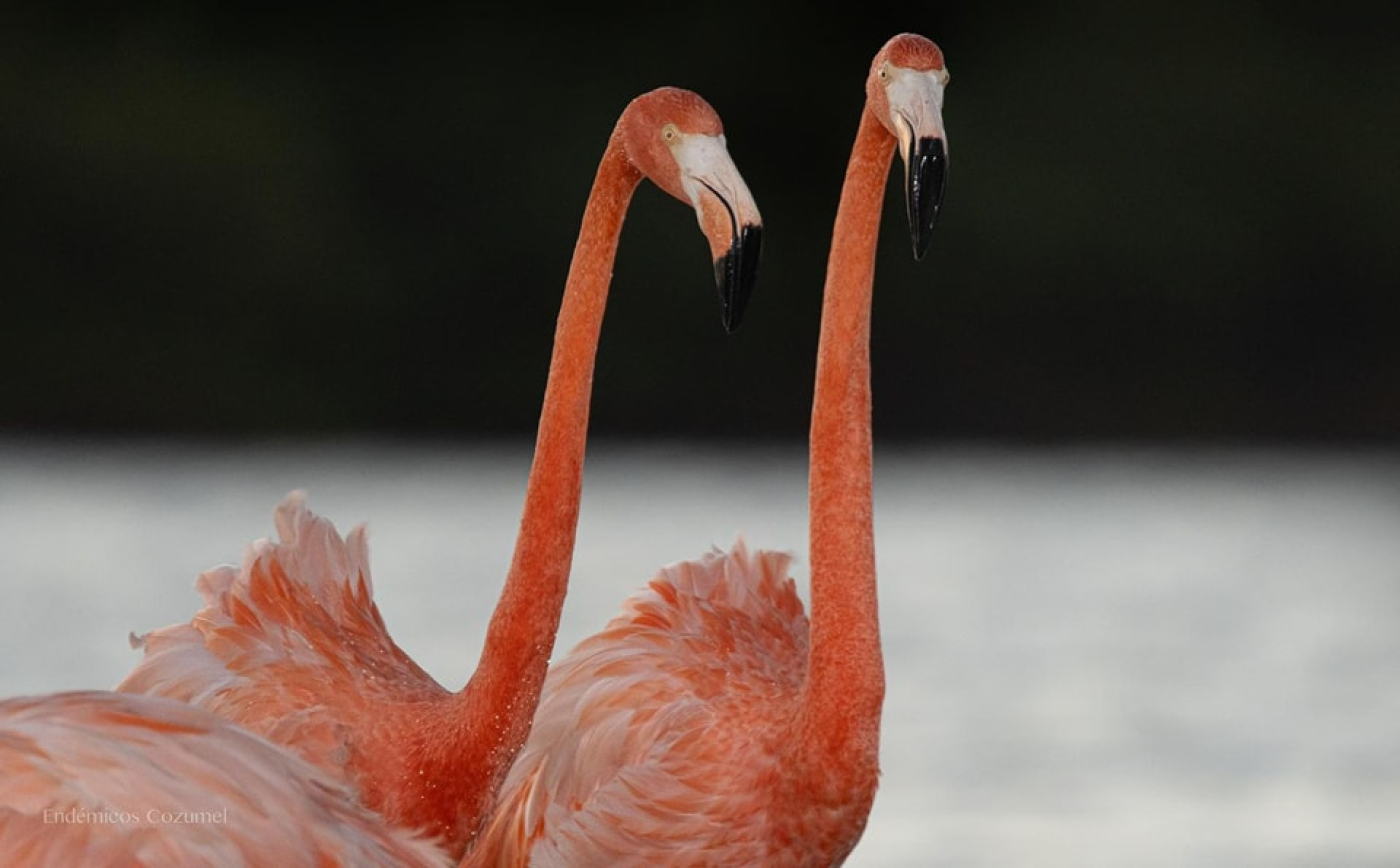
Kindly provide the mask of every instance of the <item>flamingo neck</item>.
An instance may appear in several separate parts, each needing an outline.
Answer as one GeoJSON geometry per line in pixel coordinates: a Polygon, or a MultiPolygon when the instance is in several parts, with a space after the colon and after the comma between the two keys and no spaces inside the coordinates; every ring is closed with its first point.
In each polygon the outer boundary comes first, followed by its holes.
{"type": "Polygon", "coordinates": [[[872,290],[880,216],[895,141],[867,107],[863,113],[846,173],[834,227],[824,293],[810,438],[809,498],[811,579],[809,672],[800,711],[797,743],[811,770],[869,779],[871,796],[878,765],[878,739],[884,680],[878,621],[872,511],[872,446],[869,343],[872,290]]]}
{"type": "MultiPolygon", "coordinates": [[[[536,709],[563,607],[575,542],[595,358],[612,271],[624,217],[642,175],[628,162],[616,130],[603,156],[584,213],[564,291],[517,541],[503,590],[488,627],[479,663],[467,686],[458,695],[445,728],[452,734],[440,747],[439,756],[451,764],[490,770],[498,783],[525,739],[536,709]]],[[[482,816],[497,787],[491,785],[483,795],[482,816]]]]}

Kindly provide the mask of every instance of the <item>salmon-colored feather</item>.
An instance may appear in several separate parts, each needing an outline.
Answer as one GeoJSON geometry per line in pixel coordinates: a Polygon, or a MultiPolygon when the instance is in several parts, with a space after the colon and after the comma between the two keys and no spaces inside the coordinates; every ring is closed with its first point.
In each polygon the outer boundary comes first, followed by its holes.
{"type": "Polygon", "coordinates": [[[510,795],[472,857],[473,864],[524,864],[523,849],[530,846],[530,865],[679,864],[699,852],[708,864],[763,864],[775,828],[791,822],[768,811],[763,782],[781,774],[782,745],[761,741],[775,724],[793,715],[805,672],[807,622],[793,582],[787,575],[788,555],[750,551],[741,541],[730,551],[667,567],[601,632],[585,640],[550,671],[532,735],[501,791],[510,795]],[[727,819],[722,825],[712,819],[721,809],[727,819]]]}
{"type": "Polygon", "coordinates": [[[283,750],[205,711],[169,699],[93,691],[0,700],[0,853],[6,866],[123,866],[266,865],[289,866],[445,866],[451,862],[435,841],[385,823],[383,818],[357,804],[341,782],[283,750]]]}
{"type": "Polygon", "coordinates": [[[377,805],[381,780],[403,773],[391,764],[400,750],[401,728],[411,724],[394,716],[414,713],[414,703],[440,701],[450,695],[393,643],[374,604],[364,527],[357,527],[343,540],[330,522],[307,509],[303,492],[292,492],[277,507],[274,518],[280,541],[261,540],[250,547],[241,568],[221,567],[202,574],[196,585],[206,604],[189,623],[162,628],[137,639],[147,657],[118,687],[121,691],[165,696],[204,707],[276,742],[294,746],[301,756],[346,781],[377,805]],[[378,707],[380,716],[375,722],[359,719],[366,707],[378,707]]]}

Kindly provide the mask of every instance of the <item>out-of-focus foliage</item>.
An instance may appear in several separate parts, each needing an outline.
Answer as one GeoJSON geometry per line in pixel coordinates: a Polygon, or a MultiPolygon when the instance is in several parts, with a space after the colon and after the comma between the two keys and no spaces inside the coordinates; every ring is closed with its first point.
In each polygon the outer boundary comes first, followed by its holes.
{"type": "Polygon", "coordinates": [[[339,12],[334,20],[289,11],[0,13],[0,432],[517,435],[535,424],[556,309],[586,193],[611,124],[632,95],[668,83],[702,92],[724,117],[730,148],[766,216],[760,288],[738,335],[721,332],[707,252],[690,211],[649,186],[640,189],[622,240],[596,378],[594,429],[612,434],[801,437],[805,433],[827,240],[870,58],[890,34],[915,29],[942,44],[952,75],[945,114],[952,156],[948,194],[930,256],[912,262],[894,170],[882,235],[874,325],[876,416],[881,436],[912,438],[1338,440],[1393,441],[1400,428],[1400,206],[1400,57],[1396,11],[1313,10],[1306,15],[1247,0],[1157,3],[1073,2],[1026,7],[853,7],[841,14],[759,4],[694,20],[666,11],[570,26],[537,11],[339,12]]]}

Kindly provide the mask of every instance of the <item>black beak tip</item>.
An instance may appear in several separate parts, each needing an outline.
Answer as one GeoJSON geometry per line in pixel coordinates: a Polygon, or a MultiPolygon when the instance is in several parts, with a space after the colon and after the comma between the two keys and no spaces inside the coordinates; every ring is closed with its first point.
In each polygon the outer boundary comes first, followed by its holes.
{"type": "Polygon", "coordinates": [[[761,226],[747,225],[742,227],[727,253],[714,263],[716,280],[721,308],[722,325],[727,333],[733,333],[739,328],[755,286],[761,245],[761,226]]]}
{"type": "Polygon", "coordinates": [[[915,142],[906,160],[906,197],[914,259],[921,260],[931,244],[933,229],[940,209],[946,183],[948,162],[944,143],[941,138],[923,138],[915,142]]]}
{"type": "Polygon", "coordinates": [[[931,244],[932,225],[922,229],[916,227],[913,232],[912,243],[914,260],[918,261],[922,260],[931,244]]]}

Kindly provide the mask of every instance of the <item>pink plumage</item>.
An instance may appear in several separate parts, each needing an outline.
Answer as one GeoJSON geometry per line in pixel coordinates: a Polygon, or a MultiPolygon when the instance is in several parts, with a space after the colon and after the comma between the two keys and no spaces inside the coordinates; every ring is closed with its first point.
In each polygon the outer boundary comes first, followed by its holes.
{"type": "Polygon", "coordinates": [[[392,751],[376,740],[400,738],[392,726],[364,727],[356,715],[371,705],[440,701],[449,694],[392,641],[374,602],[365,529],[358,525],[343,540],[331,522],[307,509],[303,492],[292,492],[273,512],[279,540],[261,540],[250,546],[241,567],[222,566],[202,573],[195,585],[206,603],[190,622],[166,627],[133,639],[146,652],[143,661],[117,686],[119,691],[169,697],[207,709],[280,744],[294,745],[299,755],[356,788],[369,784],[351,770],[375,763],[392,751]]]}
{"type": "Polygon", "coordinates": [[[805,671],[807,622],[792,579],[787,577],[788,556],[769,552],[750,553],[741,541],[729,552],[668,566],[599,633],[585,640],[550,671],[532,735],[502,789],[509,794],[470,860],[473,864],[498,865],[530,864],[583,866],[634,864],[642,840],[649,864],[670,864],[701,851],[716,864],[763,864],[775,828],[793,819],[769,814],[761,782],[780,775],[781,745],[754,742],[770,729],[755,721],[792,716],[805,671]],[[721,807],[732,823],[717,826],[711,816],[721,807]]]}
{"type": "Polygon", "coordinates": [[[383,818],[357,804],[346,787],[319,769],[208,712],[168,699],[94,691],[0,700],[0,853],[8,866],[276,865],[291,868],[340,865],[441,866],[451,864],[447,854],[428,838],[386,824],[383,818]]]}

